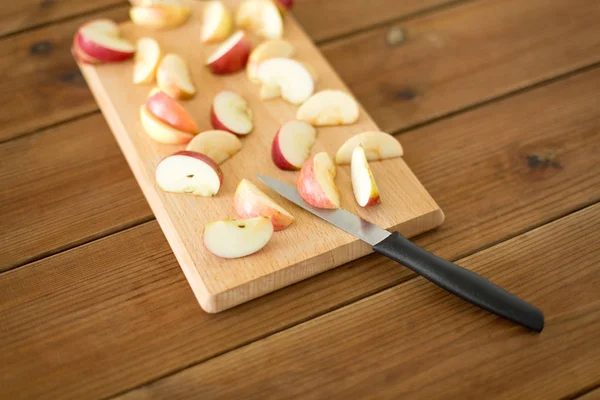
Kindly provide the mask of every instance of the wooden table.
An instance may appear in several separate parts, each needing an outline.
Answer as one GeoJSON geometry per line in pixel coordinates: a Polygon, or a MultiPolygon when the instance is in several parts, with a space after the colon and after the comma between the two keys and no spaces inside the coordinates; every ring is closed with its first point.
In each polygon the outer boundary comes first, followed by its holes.
{"type": "Polygon", "coordinates": [[[600,399],[600,2],[593,0],[327,0],[297,0],[295,15],[382,129],[398,134],[405,149],[406,160],[446,213],[446,222],[440,228],[415,239],[419,245],[482,274],[542,308],[546,315],[546,328],[539,336],[473,307],[380,256],[369,256],[229,311],[213,315],[202,312],[69,52],[72,34],[83,21],[100,17],[126,19],[128,5],[122,0],[75,1],[25,0],[6,2],[0,10],[0,399],[126,398],[261,399],[301,398],[600,399]]]}

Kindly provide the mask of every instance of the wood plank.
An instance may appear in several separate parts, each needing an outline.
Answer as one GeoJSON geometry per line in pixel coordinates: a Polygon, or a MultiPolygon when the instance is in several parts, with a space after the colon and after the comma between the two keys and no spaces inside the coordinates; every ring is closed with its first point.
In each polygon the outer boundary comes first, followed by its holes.
{"type": "Polygon", "coordinates": [[[587,393],[582,396],[576,398],[579,400],[600,400],[600,387],[596,387],[598,388],[593,389],[587,393]]]}
{"type": "MultiPolygon", "coordinates": [[[[12,380],[9,386],[0,381],[0,387],[24,397],[107,397],[191,365],[396,284],[413,276],[408,271],[380,257],[368,257],[221,314],[213,315],[201,312],[157,224],[152,222],[0,275],[0,341],[5,359],[0,364],[0,377],[12,380]]],[[[441,228],[415,241],[449,259],[514,235],[599,200],[599,165],[590,161],[595,159],[600,142],[600,111],[596,106],[597,94],[600,90],[600,68],[401,136],[411,165],[447,211],[447,221],[441,228]]],[[[80,204],[83,216],[94,211],[80,204]]],[[[3,235],[1,244],[10,239],[3,235]]]]}
{"type": "Polygon", "coordinates": [[[600,61],[600,2],[581,0],[566,1],[562,0],[484,0],[459,5],[437,13],[408,21],[401,25],[407,39],[399,46],[390,48],[385,40],[389,27],[377,29],[326,45],[322,49],[327,58],[380,126],[387,131],[396,131],[455,111],[574,69],[600,61]]]}
{"type": "MultiPolygon", "coordinates": [[[[155,178],[157,167],[161,161],[176,151],[185,149],[186,145],[167,145],[159,143],[149,136],[140,120],[140,107],[146,102],[151,85],[135,86],[131,84],[131,63],[115,63],[108,65],[79,65],[99,105],[199,302],[204,310],[213,313],[222,311],[371,253],[372,249],[354,236],[340,231],[334,226],[291,204],[258,181],[257,174],[271,177],[295,186],[298,173],[280,170],[271,160],[271,143],[275,134],[283,124],[296,118],[298,106],[279,99],[265,102],[259,98],[259,86],[251,82],[245,73],[217,77],[202,64],[215,49],[208,48],[191,48],[185,38],[193,37],[201,28],[202,3],[194,3],[192,20],[176,30],[151,32],[130,22],[120,25],[123,35],[134,40],[151,35],[164,50],[182,56],[190,66],[191,80],[199,86],[196,95],[185,102],[185,107],[192,112],[201,132],[213,129],[208,118],[215,97],[223,90],[233,90],[247,101],[253,117],[254,127],[251,133],[243,137],[241,151],[222,165],[223,183],[215,196],[197,196],[168,193],[157,186],[155,178]],[[295,219],[291,226],[275,234],[262,250],[249,256],[226,260],[211,253],[202,243],[202,229],[210,222],[234,217],[233,204],[237,186],[242,179],[247,179],[259,185],[291,212],[295,219]],[[320,237],[318,241],[304,241],[306,235],[320,237]]],[[[338,166],[336,180],[343,208],[383,228],[401,232],[406,237],[412,237],[439,226],[444,218],[443,213],[401,157],[370,164],[383,200],[377,207],[361,208],[354,199],[349,166],[338,166]]],[[[319,79],[315,86],[315,92],[327,89],[347,92],[347,88],[331,68],[315,46],[292,18],[286,18],[284,38],[294,46],[297,59],[309,62],[317,72],[319,79]]],[[[345,141],[362,132],[380,130],[362,107],[358,106],[360,112],[356,122],[347,126],[319,127],[312,153],[325,152],[333,155],[345,141]]],[[[232,10],[242,0],[226,0],[225,4],[232,10]]]]}
{"type": "Polygon", "coordinates": [[[91,2],[87,1],[73,0],[20,0],[15,2],[5,1],[0,9],[0,36],[27,29],[43,24],[54,22],[61,19],[76,16],[80,14],[92,12],[112,6],[122,4],[126,4],[127,0],[96,0],[91,2]]]}
{"type": "Polygon", "coordinates": [[[540,307],[546,314],[546,326],[541,335],[534,334],[460,300],[420,277],[323,316],[188,369],[134,391],[121,399],[180,398],[243,398],[248,399],[327,398],[412,398],[561,399],[576,393],[584,387],[600,383],[600,266],[600,203],[462,260],[461,264],[487,277],[540,307]]]}

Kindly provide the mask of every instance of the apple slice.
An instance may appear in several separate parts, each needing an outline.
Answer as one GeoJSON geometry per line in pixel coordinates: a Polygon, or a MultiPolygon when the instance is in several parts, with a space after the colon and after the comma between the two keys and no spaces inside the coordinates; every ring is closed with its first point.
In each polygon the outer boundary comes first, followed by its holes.
{"type": "Polygon", "coordinates": [[[247,74],[250,80],[255,83],[260,83],[260,80],[256,77],[258,66],[265,60],[272,58],[291,58],[295,52],[294,46],[286,40],[280,39],[272,39],[262,43],[254,49],[250,55],[247,66],[247,74]]]}
{"type": "Polygon", "coordinates": [[[102,62],[116,62],[125,60],[134,56],[135,48],[129,42],[121,38],[119,28],[114,22],[105,19],[101,19],[86,24],[81,27],[75,37],[78,48],[88,56],[102,62]]]}
{"type": "Polygon", "coordinates": [[[352,153],[351,168],[351,179],[354,195],[357,202],[361,207],[365,207],[375,205],[380,203],[380,194],[371,170],[368,164],[364,149],[360,144],[359,146],[355,147],[352,153]]]}
{"type": "Polygon", "coordinates": [[[214,129],[223,130],[239,135],[245,135],[250,133],[253,128],[252,112],[249,107],[248,102],[241,96],[234,92],[228,91],[222,91],[214,98],[211,110],[211,122],[214,129]]]}
{"type": "Polygon", "coordinates": [[[284,14],[288,11],[291,10],[294,4],[294,0],[275,0],[275,2],[281,13],[284,14]]]}
{"type": "Polygon", "coordinates": [[[352,124],[358,120],[359,114],[359,108],[357,103],[352,96],[342,91],[336,90],[325,90],[315,94],[302,105],[298,110],[297,115],[297,119],[306,121],[315,126],[322,126],[343,125],[352,124]]]}
{"type": "Polygon", "coordinates": [[[403,156],[403,149],[399,141],[390,134],[382,132],[365,132],[354,136],[347,140],[337,151],[335,159],[337,164],[350,164],[353,150],[359,145],[363,147],[368,161],[374,161],[399,157],[403,156]]]}
{"type": "Polygon", "coordinates": [[[178,27],[184,23],[189,17],[191,13],[191,7],[187,4],[178,0],[162,1],[151,0],[153,1],[143,1],[139,4],[131,8],[129,14],[132,21],[135,25],[156,29],[165,29],[178,27]]]}
{"type": "Polygon", "coordinates": [[[78,37],[79,33],[77,33],[74,38],[73,44],[71,50],[73,55],[77,61],[86,64],[98,64],[103,62],[88,55],[80,48],[78,43],[79,39],[78,37]]]}
{"type": "Polygon", "coordinates": [[[133,73],[133,84],[144,84],[153,82],[155,78],[156,72],[161,56],[161,50],[157,41],[151,38],[145,37],[139,39],[136,44],[136,51],[134,68],[133,73]]]}
{"type": "Polygon", "coordinates": [[[316,140],[316,131],[313,126],[303,121],[292,120],[282,125],[275,137],[272,144],[272,159],[276,166],[283,170],[299,170],[308,158],[312,147],[316,140]]]}
{"type": "Polygon", "coordinates": [[[201,34],[201,40],[205,43],[212,43],[224,40],[230,35],[233,24],[232,17],[230,13],[222,2],[217,0],[213,0],[206,3],[204,8],[202,29],[201,34]]]}
{"type": "Polygon", "coordinates": [[[297,188],[300,195],[307,203],[315,207],[329,209],[336,209],[340,207],[340,197],[338,188],[335,184],[336,168],[328,154],[324,152],[320,152],[308,159],[304,164],[301,169],[297,179],[297,188]]]}
{"type": "Polygon", "coordinates": [[[234,209],[239,218],[251,218],[260,216],[264,216],[270,218],[275,231],[279,231],[285,229],[294,221],[294,217],[286,210],[264,193],[248,180],[244,179],[239,183],[234,196],[234,209]]]}
{"type": "Polygon", "coordinates": [[[170,144],[184,144],[188,143],[193,139],[195,135],[190,133],[181,131],[166,124],[154,116],[144,104],[140,108],[140,118],[142,125],[149,136],[159,143],[170,144]]]}
{"type": "Polygon", "coordinates": [[[234,134],[221,130],[214,130],[200,133],[189,143],[186,149],[192,151],[207,155],[218,164],[221,164],[241,150],[242,144],[239,138],[234,134]]]}
{"type": "Polygon", "coordinates": [[[273,99],[281,96],[281,89],[279,86],[270,84],[263,84],[260,89],[259,96],[260,99],[264,101],[273,99]]]}
{"type": "Polygon", "coordinates": [[[183,58],[175,54],[167,54],[159,64],[156,75],[157,83],[158,87],[167,94],[172,97],[180,99],[187,99],[192,97],[196,94],[196,89],[191,79],[190,72],[186,62],[183,58]]]}
{"type": "Polygon", "coordinates": [[[238,31],[218,47],[207,60],[206,64],[213,73],[218,75],[235,73],[244,68],[247,62],[251,49],[251,44],[243,31],[238,31]]]}
{"type": "Polygon", "coordinates": [[[236,15],[236,25],[240,28],[251,32],[266,39],[274,39],[283,37],[283,22],[282,17],[278,8],[271,0],[244,0],[238,8],[236,15]]]}
{"type": "Polygon", "coordinates": [[[150,113],[161,121],[180,131],[192,134],[197,134],[199,130],[195,122],[186,111],[183,106],[179,104],[176,100],[161,91],[157,91],[148,98],[146,102],[146,107],[150,113]]]}
{"type": "Polygon", "coordinates": [[[314,90],[314,83],[310,72],[299,62],[295,60],[287,58],[270,58],[260,64],[257,71],[257,77],[263,85],[278,86],[281,92],[281,97],[293,104],[300,104],[307,100],[312,94],[314,90]]]}
{"type": "Polygon", "coordinates": [[[204,231],[204,243],[206,248],[213,254],[220,257],[229,259],[247,256],[256,252],[263,248],[270,240],[274,231],[271,221],[268,217],[259,216],[259,217],[243,220],[229,220],[215,221],[206,225],[204,231]]]}
{"type": "Polygon", "coordinates": [[[155,177],[157,184],[163,191],[175,193],[183,193],[204,196],[215,196],[218,192],[223,182],[223,175],[218,165],[211,159],[205,155],[191,151],[183,150],[185,151],[179,151],[163,159],[156,168],[155,177]]]}

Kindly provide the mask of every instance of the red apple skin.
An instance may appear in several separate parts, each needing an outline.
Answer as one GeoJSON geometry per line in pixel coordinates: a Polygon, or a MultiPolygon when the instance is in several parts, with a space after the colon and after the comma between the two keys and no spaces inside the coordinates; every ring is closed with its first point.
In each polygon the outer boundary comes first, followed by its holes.
{"type": "Polygon", "coordinates": [[[84,64],[98,64],[102,62],[88,55],[79,47],[78,43],[79,39],[78,40],[79,33],[76,33],[73,43],[72,48],[72,53],[76,60],[84,64]]]}
{"type": "Polygon", "coordinates": [[[283,170],[296,171],[300,169],[299,167],[293,165],[286,160],[281,150],[279,143],[279,138],[281,129],[279,129],[273,141],[272,145],[272,149],[271,153],[273,162],[279,169],[283,170]]]}
{"type": "Polygon", "coordinates": [[[186,150],[182,150],[174,153],[170,156],[181,155],[186,156],[193,157],[202,161],[209,165],[217,174],[219,178],[221,185],[223,184],[223,175],[222,171],[217,163],[209,157],[203,154],[197,152],[186,150]]]}
{"type": "Polygon", "coordinates": [[[276,0],[275,2],[278,7],[282,13],[285,13],[287,11],[291,10],[294,5],[294,0],[276,0]]]}
{"type": "Polygon", "coordinates": [[[378,193],[375,197],[371,197],[365,206],[366,207],[373,206],[381,203],[380,195],[378,193]]]}
{"type": "Polygon", "coordinates": [[[177,101],[161,91],[159,91],[147,99],[146,106],[150,113],[163,122],[179,130],[187,133],[196,134],[199,132],[197,124],[192,119],[184,108],[177,101]]]}
{"type": "Polygon", "coordinates": [[[94,42],[85,38],[86,37],[79,32],[76,36],[77,43],[79,48],[87,55],[95,59],[100,60],[104,62],[117,62],[126,60],[132,58],[136,52],[123,52],[110,49],[100,46],[94,42]]]}
{"type": "Polygon", "coordinates": [[[311,156],[303,165],[297,179],[297,189],[303,200],[314,207],[328,209],[335,209],[340,208],[328,198],[318,182],[314,168],[314,156],[311,156]]]}
{"type": "Polygon", "coordinates": [[[218,118],[214,109],[214,106],[211,106],[210,118],[212,127],[217,130],[222,130],[235,134],[237,133],[233,132],[223,124],[222,124],[218,118]]]}
{"type": "Polygon", "coordinates": [[[237,72],[245,68],[251,51],[251,42],[245,37],[243,37],[226,53],[219,58],[208,65],[208,67],[212,73],[219,75],[230,74],[237,72]]]}
{"type": "Polygon", "coordinates": [[[253,202],[246,198],[236,190],[234,198],[234,210],[237,216],[242,219],[247,219],[261,216],[265,216],[270,218],[273,225],[274,231],[280,231],[286,228],[293,223],[294,218],[282,213],[278,210],[270,207],[264,206],[258,207],[256,201],[253,202]]]}

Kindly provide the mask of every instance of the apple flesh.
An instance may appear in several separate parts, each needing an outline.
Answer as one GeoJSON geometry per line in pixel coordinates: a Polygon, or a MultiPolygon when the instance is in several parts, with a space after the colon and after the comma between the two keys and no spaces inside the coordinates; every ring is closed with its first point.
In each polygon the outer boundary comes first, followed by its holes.
{"type": "Polygon", "coordinates": [[[219,257],[230,259],[244,257],[255,253],[264,247],[268,243],[272,236],[274,231],[271,221],[268,217],[259,216],[259,217],[243,220],[229,220],[215,221],[206,225],[204,231],[204,244],[208,251],[219,257]]]}
{"type": "Polygon", "coordinates": [[[167,144],[184,144],[188,143],[193,139],[195,135],[190,133],[181,131],[166,124],[154,116],[148,109],[145,104],[140,107],[140,118],[143,128],[151,138],[160,143],[167,144]]]}
{"type": "Polygon", "coordinates": [[[133,73],[133,84],[145,84],[153,82],[155,78],[156,72],[161,56],[161,50],[157,41],[151,38],[145,37],[138,40],[136,44],[136,48],[135,61],[133,73]]]}
{"type": "Polygon", "coordinates": [[[236,25],[240,28],[251,32],[266,39],[274,39],[283,37],[283,20],[277,5],[270,0],[245,0],[240,5],[236,14],[236,25]]]}
{"type": "Polygon", "coordinates": [[[200,133],[189,143],[186,149],[192,151],[207,155],[218,164],[221,164],[240,151],[242,147],[242,143],[236,135],[222,130],[214,130],[200,133]]]}
{"type": "Polygon", "coordinates": [[[183,3],[174,1],[168,2],[159,2],[147,1],[131,8],[129,14],[132,21],[136,25],[153,29],[163,29],[174,28],[179,26],[186,22],[191,13],[191,8],[183,3]]]}
{"type": "Polygon", "coordinates": [[[113,22],[109,20],[101,19],[83,25],[78,31],[75,37],[77,48],[91,58],[103,62],[119,62],[133,57],[135,50],[134,46],[124,39],[120,38],[120,32],[118,26],[113,22]]]}
{"type": "Polygon", "coordinates": [[[163,190],[167,192],[191,194],[201,196],[214,196],[218,193],[223,181],[223,175],[218,165],[211,159],[205,155],[198,153],[184,150],[175,153],[163,159],[156,168],[155,177],[158,186],[163,190]]]}
{"type": "Polygon", "coordinates": [[[315,126],[331,126],[352,124],[358,120],[359,114],[359,109],[358,104],[354,98],[345,92],[337,90],[325,90],[315,94],[304,103],[297,111],[297,119],[306,121],[315,126]]]}
{"type": "Polygon", "coordinates": [[[339,191],[335,183],[336,169],[335,165],[327,153],[321,152],[309,158],[304,164],[301,169],[297,179],[297,190],[304,201],[317,208],[336,209],[340,207],[340,198],[339,191]]]}
{"type": "Polygon", "coordinates": [[[357,203],[362,207],[372,206],[380,203],[380,194],[373,175],[368,163],[363,147],[359,145],[353,150],[351,164],[351,179],[354,195],[357,203]]]}
{"type": "Polygon", "coordinates": [[[255,48],[250,55],[246,69],[247,70],[247,74],[250,80],[255,83],[260,83],[260,81],[257,77],[258,66],[264,61],[271,58],[289,58],[293,56],[295,52],[294,46],[286,40],[280,39],[272,39],[262,43],[255,48]]]}
{"type": "Polygon", "coordinates": [[[276,232],[284,229],[294,221],[294,217],[287,211],[248,180],[244,179],[239,183],[234,196],[234,209],[239,218],[251,218],[261,216],[269,217],[276,232]]]}
{"type": "Polygon", "coordinates": [[[230,35],[233,24],[232,17],[230,13],[222,2],[217,0],[213,0],[206,3],[204,8],[202,29],[201,34],[201,39],[203,43],[210,43],[219,42],[226,39],[230,35]]]}
{"type": "Polygon", "coordinates": [[[314,83],[310,73],[300,62],[287,58],[270,58],[260,64],[257,71],[257,77],[263,85],[275,86],[280,88],[282,98],[293,104],[301,104],[311,96],[314,90],[314,83]]]}
{"type": "Polygon", "coordinates": [[[298,121],[294,120],[286,123],[280,128],[275,137],[272,144],[272,159],[276,166],[283,170],[299,170],[308,158],[311,150],[316,140],[316,131],[313,126],[303,121],[298,121]]]}
{"type": "Polygon", "coordinates": [[[161,121],[180,131],[192,134],[197,134],[199,130],[195,122],[186,111],[183,106],[179,104],[176,100],[161,91],[157,91],[148,98],[146,102],[146,107],[150,113],[161,121]]]}
{"type": "Polygon", "coordinates": [[[189,69],[186,62],[181,56],[174,54],[167,54],[159,64],[156,75],[157,84],[160,89],[171,97],[179,99],[188,99],[194,96],[196,92],[196,89],[191,78],[189,69]]]}
{"type": "Polygon", "coordinates": [[[349,164],[354,150],[359,145],[363,147],[366,157],[368,161],[375,161],[392,158],[401,157],[403,154],[403,149],[399,141],[390,134],[382,132],[365,132],[354,136],[347,140],[339,149],[336,154],[335,160],[337,164],[349,164]]]}
{"type": "Polygon", "coordinates": [[[219,75],[235,73],[241,70],[246,66],[252,46],[250,42],[243,31],[238,31],[223,43],[211,54],[206,63],[207,67],[211,70],[212,73],[219,75]]]}
{"type": "Polygon", "coordinates": [[[252,112],[249,107],[248,102],[241,96],[234,92],[228,91],[219,92],[213,101],[211,112],[211,122],[214,129],[227,131],[239,135],[245,135],[250,133],[253,128],[252,112]]]}

